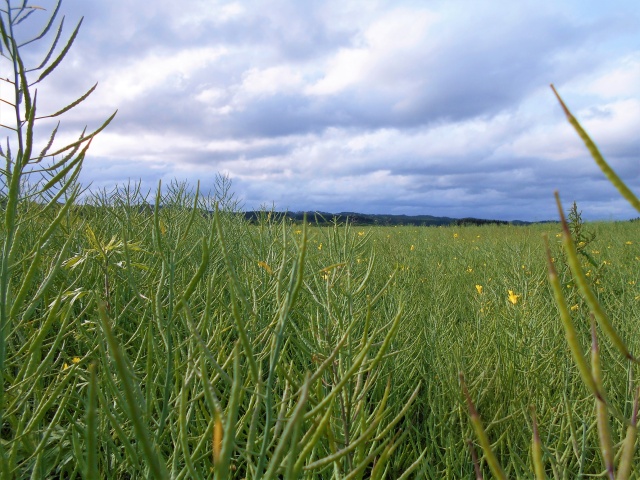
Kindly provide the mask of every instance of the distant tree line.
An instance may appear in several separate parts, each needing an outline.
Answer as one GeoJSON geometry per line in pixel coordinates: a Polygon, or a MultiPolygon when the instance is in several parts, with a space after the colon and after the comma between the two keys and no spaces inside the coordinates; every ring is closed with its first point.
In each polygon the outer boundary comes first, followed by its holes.
{"type": "MultiPolygon", "coordinates": [[[[347,222],[355,226],[414,226],[485,225],[490,224],[507,225],[511,222],[497,220],[470,218],[457,219],[449,217],[439,217],[428,215],[416,215],[366,214],[351,212],[343,212],[336,214],[315,211],[301,212],[285,212],[245,211],[244,215],[246,220],[253,223],[259,223],[264,220],[266,214],[273,220],[282,221],[285,217],[293,223],[301,223],[306,216],[308,222],[318,225],[329,225],[347,222]]],[[[516,222],[523,225],[529,222],[516,222]]]]}
{"type": "Polygon", "coordinates": [[[511,222],[506,221],[487,219],[481,219],[469,217],[465,217],[467,218],[458,219],[453,222],[454,225],[459,226],[469,226],[474,225],[472,226],[491,225],[509,225],[511,222]]]}

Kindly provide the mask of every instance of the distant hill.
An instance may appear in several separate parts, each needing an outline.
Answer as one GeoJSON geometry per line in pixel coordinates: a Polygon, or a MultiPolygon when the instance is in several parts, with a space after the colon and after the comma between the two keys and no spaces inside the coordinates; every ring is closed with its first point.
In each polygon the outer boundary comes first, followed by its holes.
{"type": "Polygon", "coordinates": [[[308,222],[323,225],[348,221],[352,224],[358,226],[438,226],[461,225],[483,225],[487,224],[502,225],[526,225],[532,223],[518,220],[510,222],[500,220],[482,219],[468,217],[460,219],[427,215],[402,215],[380,214],[365,214],[353,212],[347,212],[333,213],[313,211],[301,212],[281,212],[247,211],[243,213],[246,219],[252,222],[257,222],[266,215],[270,214],[273,219],[281,220],[285,217],[297,223],[302,222],[306,213],[308,222]]]}

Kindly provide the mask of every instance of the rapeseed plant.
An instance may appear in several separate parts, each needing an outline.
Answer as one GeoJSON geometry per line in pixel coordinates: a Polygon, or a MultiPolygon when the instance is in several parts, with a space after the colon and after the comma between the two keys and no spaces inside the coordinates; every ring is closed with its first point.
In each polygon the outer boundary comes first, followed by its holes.
{"type": "MultiPolygon", "coordinates": [[[[632,470],[637,431],[638,398],[640,394],[640,387],[631,387],[631,372],[629,390],[635,392],[630,420],[626,420],[612,403],[604,388],[600,350],[596,333],[596,323],[617,350],[632,364],[640,363],[630,350],[615,328],[587,281],[591,270],[585,273],[577,255],[582,252],[591,264],[596,265],[590,257],[582,250],[593,237],[586,241],[575,231],[576,216],[580,220],[575,203],[571,211],[574,231],[565,218],[559,197],[556,192],[556,200],[563,230],[561,235],[564,252],[574,281],[591,312],[591,365],[588,364],[578,337],[578,332],[571,318],[571,311],[578,311],[578,303],[569,308],[551,254],[547,237],[544,236],[549,280],[553,291],[568,345],[583,382],[595,400],[596,425],[603,468],[597,469],[610,479],[629,479],[632,470]],[[614,448],[613,433],[610,423],[610,416],[627,423],[626,435],[621,444],[617,474],[615,463],[616,456],[614,448]]],[[[595,145],[566,107],[557,92],[553,89],[569,121],[583,140],[598,165],[625,198],[640,212],[640,201],[626,186],[605,161],[595,145]]],[[[492,472],[496,478],[507,478],[495,455],[461,373],[461,388],[466,399],[471,422],[492,472]]],[[[543,450],[535,414],[532,409],[533,438],[531,443],[534,473],[536,478],[546,478],[543,450]]],[[[584,468],[584,454],[580,457],[572,427],[575,457],[580,458],[580,476],[584,468]]],[[[509,289],[509,302],[516,304],[519,296],[509,289]]],[[[562,473],[552,466],[555,478],[562,473]]],[[[586,439],[583,434],[583,446],[586,439]]]]}
{"type": "MultiPolygon", "coordinates": [[[[601,382],[586,360],[583,331],[570,324],[573,307],[560,308],[567,339],[558,338],[549,306],[550,292],[539,287],[541,247],[529,239],[547,226],[508,231],[464,227],[430,229],[374,228],[362,235],[347,224],[325,229],[304,225],[301,229],[267,215],[254,227],[224,207],[224,193],[210,199],[170,185],[165,192],[159,186],[152,209],[144,193],[120,190],[82,206],[54,201],[47,207],[27,203],[25,191],[13,188],[21,207],[11,210],[1,201],[4,224],[0,236],[4,243],[1,285],[7,295],[3,300],[3,389],[0,393],[0,473],[16,478],[209,478],[288,478],[465,478],[489,466],[498,476],[523,477],[532,465],[537,479],[552,473],[558,478],[594,475],[605,470],[590,445],[601,445],[595,429],[615,435],[627,427],[625,440],[613,443],[619,479],[632,475],[638,406],[632,405],[633,387],[603,391],[631,372],[605,371],[601,382]],[[473,418],[469,427],[462,422],[457,370],[469,371],[464,400],[473,418]],[[596,422],[588,422],[594,405],[584,401],[582,377],[588,391],[601,401],[596,422]],[[538,408],[531,413],[532,432],[520,427],[519,415],[533,400],[538,408]],[[483,449],[496,449],[479,457],[465,440],[475,429],[483,449]],[[578,383],[563,355],[568,344],[578,366],[578,383]],[[480,238],[483,250],[458,248],[462,239],[480,238]],[[622,397],[627,399],[624,424],[611,409],[622,397]],[[510,307],[526,297],[527,315],[510,307]],[[493,418],[482,435],[481,410],[493,418]],[[322,242],[309,240],[310,230],[322,242]]],[[[611,255],[625,248],[629,233],[623,225],[611,225],[611,255]]],[[[609,270],[624,288],[631,278],[617,261],[609,270]]],[[[560,278],[552,293],[561,295],[568,278],[560,278]]],[[[615,320],[627,336],[635,324],[615,320]]],[[[602,347],[602,365],[612,355],[602,347]]]]}

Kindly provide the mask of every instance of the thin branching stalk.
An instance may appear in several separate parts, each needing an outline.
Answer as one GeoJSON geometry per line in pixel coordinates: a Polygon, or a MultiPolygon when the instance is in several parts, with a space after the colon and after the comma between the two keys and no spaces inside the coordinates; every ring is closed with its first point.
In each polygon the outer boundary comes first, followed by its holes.
{"type": "Polygon", "coordinates": [[[620,193],[636,210],[640,212],[640,201],[636,195],[630,190],[622,180],[607,163],[595,144],[577,120],[572,114],[565,104],[553,85],[551,87],[563,110],[569,122],[574,128],[587,147],[592,157],[611,183],[617,188],[620,193]]]}
{"type": "Polygon", "coordinates": [[[583,270],[571,235],[569,229],[558,193],[556,191],[555,196],[563,230],[562,241],[574,279],[593,314],[598,323],[617,349],[628,359],[637,363],[638,361],[629,350],[626,345],[613,326],[608,316],[602,307],[591,287],[583,270]]]}
{"type": "Polygon", "coordinates": [[[506,480],[506,475],[492,449],[491,444],[481,421],[480,416],[472,400],[464,379],[464,376],[461,372],[459,376],[461,386],[467,405],[469,412],[472,425],[491,471],[495,477],[502,480],[506,480]]]}
{"type": "MultiPolygon", "coordinates": [[[[609,421],[609,415],[606,404],[602,398],[596,398],[596,414],[599,442],[602,455],[605,465],[606,473],[610,480],[614,480],[615,476],[614,467],[614,456],[612,436],[609,421]]],[[[592,370],[593,376],[599,391],[603,391],[603,381],[599,347],[597,339],[595,321],[592,316],[591,326],[592,340],[592,370]]]]}

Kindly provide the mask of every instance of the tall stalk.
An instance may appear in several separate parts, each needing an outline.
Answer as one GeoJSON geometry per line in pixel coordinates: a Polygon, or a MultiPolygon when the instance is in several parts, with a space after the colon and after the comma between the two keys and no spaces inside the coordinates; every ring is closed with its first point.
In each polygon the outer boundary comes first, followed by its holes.
{"type": "MultiPolygon", "coordinates": [[[[587,389],[595,398],[595,410],[598,439],[604,472],[598,476],[626,480],[632,471],[637,431],[638,394],[640,390],[636,385],[631,418],[627,419],[618,410],[605,392],[599,346],[596,333],[596,324],[605,334],[611,344],[629,363],[629,371],[640,362],[633,354],[625,341],[615,328],[611,320],[589,282],[578,255],[579,251],[576,245],[581,238],[579,230],[571,229],[566,217],[557,191],[555,195],[562,229],[561,237],[567,264],[571,271],[571,277],[580,295],[590,310],[592,347],[591,365],[589,366],[578,338],[578,329],[571,318],[573,307],[569,308],[549,246],[548,237],[544,237],[549,280],[565,333],[566,340],[574,362],[587,389]],[[626,437],[621,441],[622,449],[619,456],[618,476],[616,472],[613,431],[609,423],[610,414],[627,427],[626,437]]],[[[636,210],[640,212],[640,199],[626,185],[608,164],[593,141],[567,107],[552,84],[552,89],[569,121],[585,144],[594,160],[608,179],[636,210]]],[[[466,399],[472,425],[493,474],[498,478],[506,478],[490,443],[487,434],[461,374],[461,388],[466,399]]],[[[533,427],[532,456],[536,478],[545,478],[541,443],[535,416],[532,420],[533,427]]],[[[580,218],[575,202],[569,217],[579,222],[580,218]]],[[[586,259],[593,265],[593,261],[587,254],[586,259]]],[[[633,378],[630,372],[629,377],[630,387],[633,378]]],[[[593,238],[583,237],[587,242],[593,238]]]]}
{"type": "MultiPolygon", "coordinates": [[[[32,199],[43,200],[40,214],[58,208],[61,197],[70,204],[76,199],[79,192],[77,180],[85,154],[93,137],[108,125],[115,115],[111,115],[99,128],[88,135],[83,131],[76,142],[52,149],[59,124],[53,129],[42,151],[33,156],[35,120],[58,117],[83,101],[93,92],[95,86],[76,100],[51,114],[36,116],[37,98],[37,85],[57,68],[68,52],[78,33],[82,20],[80,20],[60,51],[56,47],[61,36],[64,18],[57,24],[57,32],[43,60],[37,65],[30,67],[23,62],[23,50],[31,44],[44,39],[54,25],[60,9],[61,0],[57,2],[41,32],[35,36],[24,40],[19,40],[19,29],[24,26],[23,22],[34,14],[44,10],[26,0],[15,2],[4,0],[4,6],[0,10],[0,50],[2,69],[8,68],[12,73],[11,78],[1,79],[12,86],[11,98],[0,98],[1,102],[11,107],[15,118],[13,126],[0,122],[0,128],[8,130],[5,152],[0,145],[0,154],[5,160],[4,168],[0,168],[0,190],[4,197],[4,238],[0,260],[0,426],[3,422],[5,386],[4,382],[7,336],[19,318],[20,308],[19,301],[26,301],[25,295],[12,297],[12,292],[26,292],[32,279],[28,275],[19,279],[19,285],[13,285],[11,280],[12,266],[18,263],[15,254],[21,221],[19,215],[21,207],[32,199]],[[34,174],[39,174],[43,180],[32,181],[34,174]],[[17,146],[17,152],[12,155],[12,143],[17,146]],[[61,159],[54,158],[63,154],[61,159]]],[[[60,223],[59,215],[33,248],[33,262],[37,261],[35,255],[60,223]]],[[[6,466],[5,452],[0,443],[0,461],[6,466]]]]}

